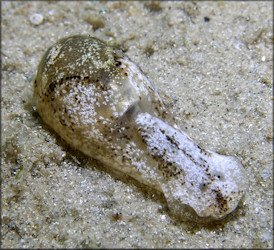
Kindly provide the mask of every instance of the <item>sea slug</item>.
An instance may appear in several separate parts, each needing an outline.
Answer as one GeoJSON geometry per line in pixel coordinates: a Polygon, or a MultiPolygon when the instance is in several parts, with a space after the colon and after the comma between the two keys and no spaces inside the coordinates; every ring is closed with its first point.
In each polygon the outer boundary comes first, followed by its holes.
{"type": "Polygon", "coordinates": [[[245,170],[239,161],[233,157],[221,155],[211,151],[206,151],[193,142],[187,134],[178,130],[159,95],[142,71],[121,51],[96,38],[88,36],[73,36],[62,39],[48,49],[40,62],[34,84],[34,97],[37,109],[42,119],[56,131],[68,144],[93,158],[97,159],[106,165],[122,172],[162,192],[166,199],[170,210],[184,219],[200,222],[218,220],[235,210],[247,187],[247,180],[245,170]]]}

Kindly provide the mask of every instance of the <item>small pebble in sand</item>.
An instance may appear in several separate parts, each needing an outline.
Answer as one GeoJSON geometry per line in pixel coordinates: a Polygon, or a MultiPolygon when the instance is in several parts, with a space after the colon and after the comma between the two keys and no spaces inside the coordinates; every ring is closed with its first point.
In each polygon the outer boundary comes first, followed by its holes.
{"type": "Polygon", "coordinates": [[[39,25],[43,23],[43,16],[41,14],[35,13],[33,14],[31,14],[29,18],[31,23],[35,25],[39,25]]]}

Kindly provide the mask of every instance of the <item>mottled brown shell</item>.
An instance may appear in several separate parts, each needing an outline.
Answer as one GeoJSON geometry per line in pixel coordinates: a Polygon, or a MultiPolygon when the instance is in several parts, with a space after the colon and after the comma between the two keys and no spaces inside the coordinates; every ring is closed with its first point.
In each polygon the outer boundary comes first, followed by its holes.
{"type": "Polygon", "coordinates": [[[49,125],[64,139],[72,146],[79,149],[92,157],[98,158],[98,155],[103,154],[111,147],[109,141],[118,136],[114,131],[122,121],[125,127],[126,125],[125,121],[131,119],[130,116],[139,112],[147,112],[164,120],[168,116],[160,97],[146,77],[136,65],[130,61],[128,57],[119,50],[109,46],[104,42],[96,38],[87,36],[72,36],[60,40],[48,49],[42,58],[38,68],[37,75],[34,86],[34,97],[38,112],[45,122],[49,125]]]}

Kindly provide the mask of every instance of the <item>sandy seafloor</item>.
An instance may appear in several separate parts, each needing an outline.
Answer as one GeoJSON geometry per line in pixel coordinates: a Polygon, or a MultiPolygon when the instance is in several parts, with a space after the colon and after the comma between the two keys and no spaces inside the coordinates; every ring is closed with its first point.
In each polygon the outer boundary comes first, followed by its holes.
{"type": "Polygon", "coordinates": [[[48,1],[42,2],[10,2],[2,2],[2,25],[1,134],[1,184],[2,248],[205,248],[272,248],[273,209],[272,160],[272,110],[273,98],[272,94],[273,80],[272,76],[273,8],[272,2],[162,2],[158,3],[144,2],[99,2],[95,1],[73,2],[48,1]],[[247,173],[249,187],[244,199],[237,210],[223,221],[205,225],[181,221],[169,214],[164,196],[130,178],[118,176],[101,164],[72,149],[43,122],[33,107],[32,94],[33,88],[32,84],[40,58],[47,48],[59,39],[74,34],[88,34],[120,46],[151,80],[175,118],[177,125],[204,148],[228,155],[233,155],[241,161],[247,173]]]}

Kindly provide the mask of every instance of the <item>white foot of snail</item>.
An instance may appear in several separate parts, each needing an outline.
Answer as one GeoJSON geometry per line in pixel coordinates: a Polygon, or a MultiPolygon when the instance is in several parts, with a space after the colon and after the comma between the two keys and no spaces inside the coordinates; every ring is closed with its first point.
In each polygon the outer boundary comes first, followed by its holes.
{"type": "Polygon", "coordinates": [[[171,211],[186,219],[201,221],[218,220],[235,210],[245,191],[247,183],[244,167],[234,158],[203,150],[184,133],[173,127],[171,116],[165,108],[160,97],[144,74],[129,58],[120,51],[95,38],[86,36],[72,36],[61,40],[48,49],[40,62],[35,83],[34,97],[36,101],[37,110],[45,122],[51,126],[64,140],[73,147],[113,168],[129,175],[141,182],[163,192],[171,211]]]}

